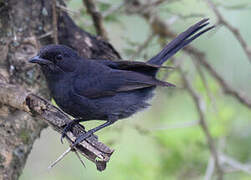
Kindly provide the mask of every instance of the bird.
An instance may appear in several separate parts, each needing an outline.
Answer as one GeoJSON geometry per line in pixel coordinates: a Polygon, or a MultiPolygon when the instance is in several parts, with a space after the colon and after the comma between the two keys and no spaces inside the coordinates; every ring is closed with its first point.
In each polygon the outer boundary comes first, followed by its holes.
{"type": "Polygon", "coordinates": [[[59,107],[66,113],[75,118],[70,123],[66,124],[62,133],[61,140],[65,137],[67,132],[71,130],[73,126],[81,122],[92,120],[102,120],[106,122],[84,133],[80,134],[72,145],[74,147],[94,133],[106,127],[111,125],[118,120],[127,118],[140,111],[150,106],[149,101],[154,95],[154,91],[158,86],[167,87],[173,87],[174,85],[168,82],[163,81],[156,78],[156,74],[162,68],[166,68],[162,65],[178,51],[203,34],[215,27],[213,26],[208,27],[209,21],[208,17],[198,22],[179,35],[169,43],[156,55],[146,62],[128,61],[121,60],[117,61],[113,61],[105,59],[96,60],[80,57],[76,51],[64,45],[48,45],[41,48],[37,55],[29,60],[29,62],[39,64],[46,79],[51,95],[59,107]]]}

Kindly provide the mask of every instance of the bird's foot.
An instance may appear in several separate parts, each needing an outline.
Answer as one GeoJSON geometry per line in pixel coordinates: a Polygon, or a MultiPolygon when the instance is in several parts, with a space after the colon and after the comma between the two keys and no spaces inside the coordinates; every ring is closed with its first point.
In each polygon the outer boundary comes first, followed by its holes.
{"type": "Polygon", "coordinates": [[[71,148],[74,148],[75,146],[83,141],[90,136],[93,135],[94,132],[91,130],[87,131],[86,133],[80,134],[72,145],[71,148]]]}
{"type": "Polygon", "coordinates": [[[73,128],[71,127],[73,127],[80,122],[79,119],[75,119],[73,120],[68,123],[67,124],[63,130],[61,137],[61,142],[63,145],[63,138],[67,136],[67,134],[65,134],[73,128]]]}
{"type": "Polygon", "coordinates": [[[101,129],[110,125],[116,121],[111,121],[112,120],[105,122],[105,123],[98,126],[90,130],[85,133],[80,134],[76,139],[75,141],[71,146],[72,149],[78,144],[80,143],[87,138],[92,135],[99,130],[101,130],[101,129]]]}

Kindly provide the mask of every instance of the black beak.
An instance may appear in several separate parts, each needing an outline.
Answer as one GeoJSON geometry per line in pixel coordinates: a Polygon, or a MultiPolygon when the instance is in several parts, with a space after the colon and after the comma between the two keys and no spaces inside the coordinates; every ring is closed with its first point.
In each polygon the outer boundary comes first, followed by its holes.
{"type": "Polygon", "coordinates": [[[36,63],[42,65],[47,65],[53,63],[51,61],[38,57],[40,56],[36,56],[32,58],[28,61],[31,63],[36,63]]]}

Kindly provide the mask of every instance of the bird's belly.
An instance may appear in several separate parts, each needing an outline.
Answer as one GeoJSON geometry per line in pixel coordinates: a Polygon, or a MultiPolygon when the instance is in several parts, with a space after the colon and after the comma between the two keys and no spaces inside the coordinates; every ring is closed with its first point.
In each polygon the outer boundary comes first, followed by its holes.
{"type": "Polygon", "coordinates": [[[109,116],[114,116],[120,119],[126,118],[134,114],[139,111],[149,107],[149,105],[147,102],[148,98],[149,99],[153,96],[153,92],[152,92],[154,88],[144,88],[146,89],[135,90],[130,92],[118,93],[114,96],[109,96],[102,98],[95,99],[93,100],[98,110],[103,117],[109,118],[109,116]]]}
{"type": "Polygon", "coordinates": [[[102,98],[90,99],[84,98],[75,94],[71,94],[71,96],[67,97],[65,96],[68,100],[60,98],[55,98],[56,102],[61,109],[68,114],[76,118],[81,118],[85,120],[106,120],[111,117],[115,117],[117,119],[121,119],[126,118],[143,109],[148,107],[150,105],[146,101],[153,96],[153,92],[152,92],[154,88],[146,88],[144,89],[136,90],[129,92],[118,93],[113,96],[107,96],[102,98]]]}

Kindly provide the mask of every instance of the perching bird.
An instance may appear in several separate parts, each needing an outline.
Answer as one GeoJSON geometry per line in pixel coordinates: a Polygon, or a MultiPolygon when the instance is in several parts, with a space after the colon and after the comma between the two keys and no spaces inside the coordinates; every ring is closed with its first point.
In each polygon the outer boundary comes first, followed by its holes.
{"type": "Polygon", "coordinates": [[[214,27],[214,25],[203,30],[203,28],[209,24],[208,19],[204,19],[189,28],[164,47],[162,51],[145,63],[144,62],[126,61],[94,60],[84,58],[79,56],[75,51],[68,47],[63,45],[49,45],[42,48],[38,55],[29,60],[32,63],[36,63],[40,65],[45,76],[52,96],[58,105],[62,110],[75,118],[73,121],[66,125],[62,134],[62,139],[66,134],[76,123],[91,120],[103,120],[107,122],[82,134],[77,138],[73,145],[73,147],[95,132],[103,128],[112,124],[118,120],[126,118],[143,109],[149,106],[147,102],[153,95],[154,89],[158,86],[163,86],[168,87],[173,85],[167,82],[156,79],[156,74],[164,62],[185,46],[201,35],[214,27]]]}

